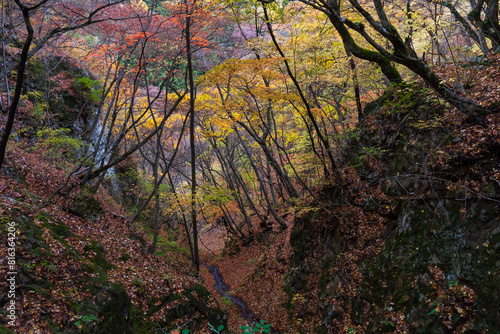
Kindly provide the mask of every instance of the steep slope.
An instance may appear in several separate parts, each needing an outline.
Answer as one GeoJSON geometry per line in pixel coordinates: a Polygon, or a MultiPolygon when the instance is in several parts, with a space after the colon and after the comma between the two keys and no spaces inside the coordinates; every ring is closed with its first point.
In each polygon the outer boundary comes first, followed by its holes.
{"type": "Polygon", "coordinates": [[[149,332],[157,328],[174,329],[196,315],[189,327],[193,329],[206,327],[207,323],[224,323],[223,315],[218,309],[217,305],[190,270],[183,255],[175,257],[176,247],[169,246],[168,240],[163,240],[156,255],[146,252],[148,236],[142,231],[129,226],[119,207],[104,193],[95,198],[87,194],[81,195],[78,187],[63,190],[64,196],[57,196],[51,205],[45,205],[48,196],[58,186],[65,173],[49,165],[37,155],[16,148],[10,158],[13,163],[8,168],[10,175],[0,176],[2,239],[8,241],[9,226],[14,230],[15,253],[11,254],[8,243],[3,241],[0,251],[2,258],[13,255],[13,268],[8,270],[6,260],[1,268],[6,272],[18,272],[15,276],[16,287],[14,300],[8,296],[9,283],[6,279],[1,282],[2,325],[8,325],[6,306],[15,300],[15,326],[10,326],[23,333],[70,333],[85,332],[98,333],[149,332]]]}
{"type": "MultiPolygon", "coordinates": [[[[366,108],[366,118],[358,127],[345,149],[345,160],[350,165],[343,170],[343,186],[324,187],[321,196],[329,211],[311,210],[296,221],[291,241],[295,253],[286,288],[289,295],[288,308],[291,319],[307,319],[300,327],[302,332],[331,333],[480,333],[500,331],[500,279],[500,170],[500,114],[488,115],[486,127],[468,124],[466,117],[440,100],[419,81],[394,87],[381,98],[366,108]]],[[[498,105],[499,95],[498,73],[500,64],[497,54],[478,64],[458,69],[466,80],[467,93],[488,105],[498,105]]],[[[443,74],[450,76],[451,68],[443,68],[443,74]]]]}
{"type": "Polygon", "coordinates": [[[3,260],[1,270],[7,275],[0,282],[0,332],[7,332],[11,329],[20,333],[148,333],[158,330],[167,333],[180,327],[203,332],[208,331],[208,324],[226,325],[224,316],[215,300],[191,271],[190,261],[178,247],[174,235],[162,234],[155,255],[148,252],[150,234],[142,222],[130,227],[125,208],[114,200],[107,191],[101,190],[95,195],[76,177],[71,177],[66,184],[67,174],[77,166],[79,148],[88,144],[80,135],[88,132],[93,104],[91,94],[81,95],[89,87],[77,89],[76,85],[83,76],[85,82],[92,81],[70,60],[48,59],[60,63],[60,73],[54,73],[60,80],[51,94],[51,106],[56,106],[43,116],[36,114],[43,102],[39,98],[44,81],[38,80],[40,73],[39,59],[30,60],[25,90],[26,99],[19,113],[7,156],[7,162],[0,175],[0,256],[3,260]],[[47,123],[52,125],[52,130],[42,130],[47,123]]]}
{"type": "MultiPolygon", "coordinates": [[[[289,216],[289,231],[259,231],[253,241],[229,242],[225,249],[205,257],[208,264],[217,266],[231,292],[242,298],[259,318],[271,323],[276,333],[477,333],[496,332],[500,323],[498,306],[499,276],[500,188],[499,153],[500,118],[499,113],[488,115],[486,128],[468,123],[467,117],[443,102],[420,81],[412,82],[390,88],[385,95],[365,108],[366,119],[358,125],[343,148],[342,185],[326,183],[315,190],[316,197],[323,203],[321,208],[311,198],[298,202],[289,216]]],[[[457,68],[448,66],[438,69],[444,77],[453,79],[458,71],[464,80],[465,93],[478,99],[488,106],[499,104],[500,86],[496,79],[500,70],[498,54],[479,63],[457,68]]],[[[246,321],[232,301],[217,296],[230,317],[230,328],[236,330],[246,321]]],[[[216,296],[215,282],[205,267],[201,272],[209,288],[216,296]]],[[[218,250],[221,246],[212,244],[209,249],[218,250]]],[[[218,234],[212,231],[208,235],[213,239],[218,234]]]]}

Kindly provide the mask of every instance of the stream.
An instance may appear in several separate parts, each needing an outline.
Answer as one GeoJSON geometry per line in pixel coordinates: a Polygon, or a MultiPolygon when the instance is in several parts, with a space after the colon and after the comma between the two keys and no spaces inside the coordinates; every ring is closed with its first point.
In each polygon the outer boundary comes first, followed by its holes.
{"type": "Polygon", "coordinates": [[[239,311],[240,315],[250,322],[259,321],[260,317],[249,309],[245,302],[239,297],[229,293],[230,288],[223,280],[222,274],[220,272],[218,267],[211,265],[209,266],[204,263],[201,265],[209,269],[209,273],[213,275],[216,283],[214,288],[221,296],[229,299],[232,303],[236,305],[239,311]]]}

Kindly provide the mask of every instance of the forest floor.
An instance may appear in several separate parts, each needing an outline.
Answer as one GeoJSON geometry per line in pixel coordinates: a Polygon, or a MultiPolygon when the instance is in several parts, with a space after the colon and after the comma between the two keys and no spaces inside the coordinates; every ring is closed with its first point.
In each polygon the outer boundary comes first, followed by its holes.
{"type": "MultiPolygon", "coordinates": [[[[145,298],[161,297],[173,292],[178,293],[185,287],[199,282],[194,276],[189,258],[175,243],[167,240],[169,234],[164,234],[157,254],[149,254],[140,240],[149,240],[149,235],[136,224],[130,228],[125,209],[104,192],[98,192],[96,198],[101,208],[100,213],[91,219],[85,219],[66,210],[81,199],[81,188],[76,178],[70,179],[68,185],[47,205],[48,198],[60,185],[70,167],[54,163],[54,154],[36,146],[21,136],[10,143],[5,171],[0,174],[0,220],[2,225],[14,220],[23,226],[17,233],[16,259],[19,273],[18,298],[18,333],[51,333],[54,328],[76,330],[84,325],[82,310],[74,306],[80,301],[93,296],[86,282],[96,274],[86,269],[93,266],[88,258],[97,258],[95,241],[105,250],[107,261],[113,266],[107,272],[109,281],[122,284],[134,305],[146,313],[150,305],[145,304],[145,298]],[[61,230],[65,225],[69,232],[61,231],[68,235],[63,240],[55,231],[61,230]],[[29,234],[38,229],[41,234],[29,234]]],[[[281,232],[276,227],[265,230],[254,221],[254,239],[245,244],[245,240],[229,242],[222,226],[211,226],[201,233],[201,261],[207,265],[217,266],[232,293],[243,299],[251,310],[261,319],[271,324],[276,332],[284,332],[294,324],[289,324],[285,304],[288,298],[283,289],[293,252],[289,242],[295,215],[289,212],[285,219],[289,227],[281,232]]],[[[471,86],[467,96],[480,100],[486,106],[496,102],[500,93],[498,82],[500,66],[485,68],[458,68],[450,66],[441,68],[440,73],[443,77],[454,78],[459,77],[465,86],[471,86]]],[[[462,153],[488,155],[481,150],[487,140],[498,143],[498,114],[491,116],[488,138],[480,127],[456,129],[451,137],[464,139],[451,143],[448,151],[460,157],[462,153]]],[[[220,296],[214,288],[215,280],[206,267],[201,267],[201,279],[205,286],[216,298],[210,302],[214,305],[218,304],[229,317],[229,327],[232,332],[239,333],[239,328],[247,323],[229,299],[220,296]]],[[[0,246],[0,258],[7,258],[6,232],[3,228],[0,246]]],[[[167,311],[166,307],[153,314],[151,321],[161,320],[167,311]]],[[[6,291],[8,282],[0,280],[0,291],[6,291]]],[[[500,63],[500,55],[489,58],[490,63],[500,63]]],[[[498,180],[500,173],[495,167],[492,179],[498,180]]],[[[24,125],[19,121],[15,128],[20,134],[24,125]]],[[[2,263],[2,272],[6,272],[6,264],[2,263]]],[[[0,296],[0,304],[6,300],[0,296]]]]}
{"type": "MultiPolygon", "coordinates": [[[[182,290],[184,286],[196,283],[191,264],[184,250],[168,242],[160,243],[156,254],[147,254],[138,239],[150,240],[150,236],[136,224],[130,228],[126,211],[122,205],[116,202],[105,192],[98,192],[96,198],[103,212],[91,219],[80,217],[67,211],[78,199],[81,189],[76,178],[71,179],[68,186],[47,205],[47,200],[65,178],[65,170],[52,165],[43,152],[31,151],[28,142],[21,140],[8,152],[8,174],[0,173],[0,216],[4,221],[23,215],[42,229],[40,244],[48,245],[47,254],[33,254],[31,246],[36,247],[27,230],[18,230],[17,262],[24,282],[19,286],[20,298],[17,331],[25,333],[51,333],[53,328],[76,328],[83,314],[71,306],[77,301],[92,295],[83,283],[89,274],[84,272],[85,265],[71,255],[66,248],[74,249],[82,256],[87,252],[86,247],[97,241],[105,250],[106,258],[114,267],[108,271],[109,280],[123,285],[133,304],[146,311],[148,307],[144,301],[144,296],[157,297],[182,290]],[[48,226],[62,223],[68,227],[72,236],[65,239],[67,246],[48,226]],[[36,286],[37,291],[30,290],[33,282],[50,281],[46,286],[36,286]],[[130,255],[125,264],[123,258],[124,254],[130,255]]],[[[234,242],[229,249],[224,228],[220,226],[209,226],[202,232],[200,241],[201,261],[207,265],[217,265],[232,293],[243,299],[249,307],[259,318],[273,325],[274,331],[280,332],[285,329],[287,314],[283,305],[287,298],[282,288],[292,250],[289,243],[290,233],[293,227],[293,215],[288,215],[286,219],[288,226],[287,230],[267,229],[265,233],[256,221],[254,231],[255,238],[245,246],[234,242]]],[[[239,313],[237,307],[226,298],[221,297],[214,288],[214,278],[203,265],[200,274],[202,283],[216,298],[219,305],[228,316],[229,329],[235,333],[241,332],[240,327],[249,323],[239,313]]],[[[160,320],[167,310],[159,310],[151,320],[160,320]]],[[[4,243],[0,248],[0,257],[7,257],[7,247],[4,243]]],[[[0,281],[0,291],[6,289],[7,282],[0,281]]],[[[169,234],[162,231],[161,239],[165,240],[169,234]]]]}
{"type": "MultiPolygon", "coordinates": [[[[105,278],[108,282],[122,284],[133,304],[145,314],[152,306],[147,304],[146,300],[158,300],[172,293],[180,293],[185,287],[198,283],[186,252],[179,248],[176,242],[163,238],[154,255],[145,250],[151,236],[137,223],[133,226],[129,226],[125,209],[105,192],[99,191],[95,197],[101,212],[89,220],[67,211],[80,200],[81,189],[77,179],[71,179],[68,186],[48,204],[47,200],[65,178],[66,171],[51,164],[41,152],[30,152],[28,142],[20,141],[8,151],[6,173],[0,173],[0,219],[2,226],[12,221],[16,222],[16,239],[17,301],[17,325],[15,329],[20,333],[50,333],[58,330],[88,330],[91,326],[90,315],[78,306],[85,300],[94,298],[93,284],[87,283],[105,278]],[[105,258],[101,262],[99,248],[104,250],[105,258]]],[[[7,258],[6,229],[2,228],[0,248],[0,258],[7,258]]],[[[149,318],[153,323],[161,321],[168,311],[168,307],[162,307],[149,318]]],[[[7,280],[0,280],[0,291],[7,291],[7,280]]],[[[1,272],[7,272],[7,262],[2,260],[1,272]]],[[[0,304],[5,302],[5,295],[0,295],[0,304]]]]}

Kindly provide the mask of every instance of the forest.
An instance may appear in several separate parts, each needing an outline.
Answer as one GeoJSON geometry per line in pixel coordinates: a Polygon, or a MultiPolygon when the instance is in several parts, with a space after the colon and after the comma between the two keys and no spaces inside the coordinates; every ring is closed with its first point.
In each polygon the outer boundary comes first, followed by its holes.
{"type": "Polygon", "coordinates": [[[471,334],[500,333],[500,33],[499,0],[1,0],[0,115],[0,333],[149,333],[162,334],[219,333],[402,333],[471,334]]]}

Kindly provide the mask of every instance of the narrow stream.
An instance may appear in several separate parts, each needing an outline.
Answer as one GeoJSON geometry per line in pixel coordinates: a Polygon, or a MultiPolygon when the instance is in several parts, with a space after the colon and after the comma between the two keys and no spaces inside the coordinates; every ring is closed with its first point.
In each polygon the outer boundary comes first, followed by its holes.
{"type": "Polygon", "coordinates": [[[259,321],[260,317],[249,309],[245,302],[239,297],[229,293],[230,289],[228,285],[224,283],[222,275],[220,272],[218,267],[211,265],[209,266],[204,263],[201,265],[209,269],[209,273],[213,275],[216,283],[214,289],[223,297],[228,298],[231,302],[237,306],[241,316],[245,318],[249,322],[259,321]]]}

